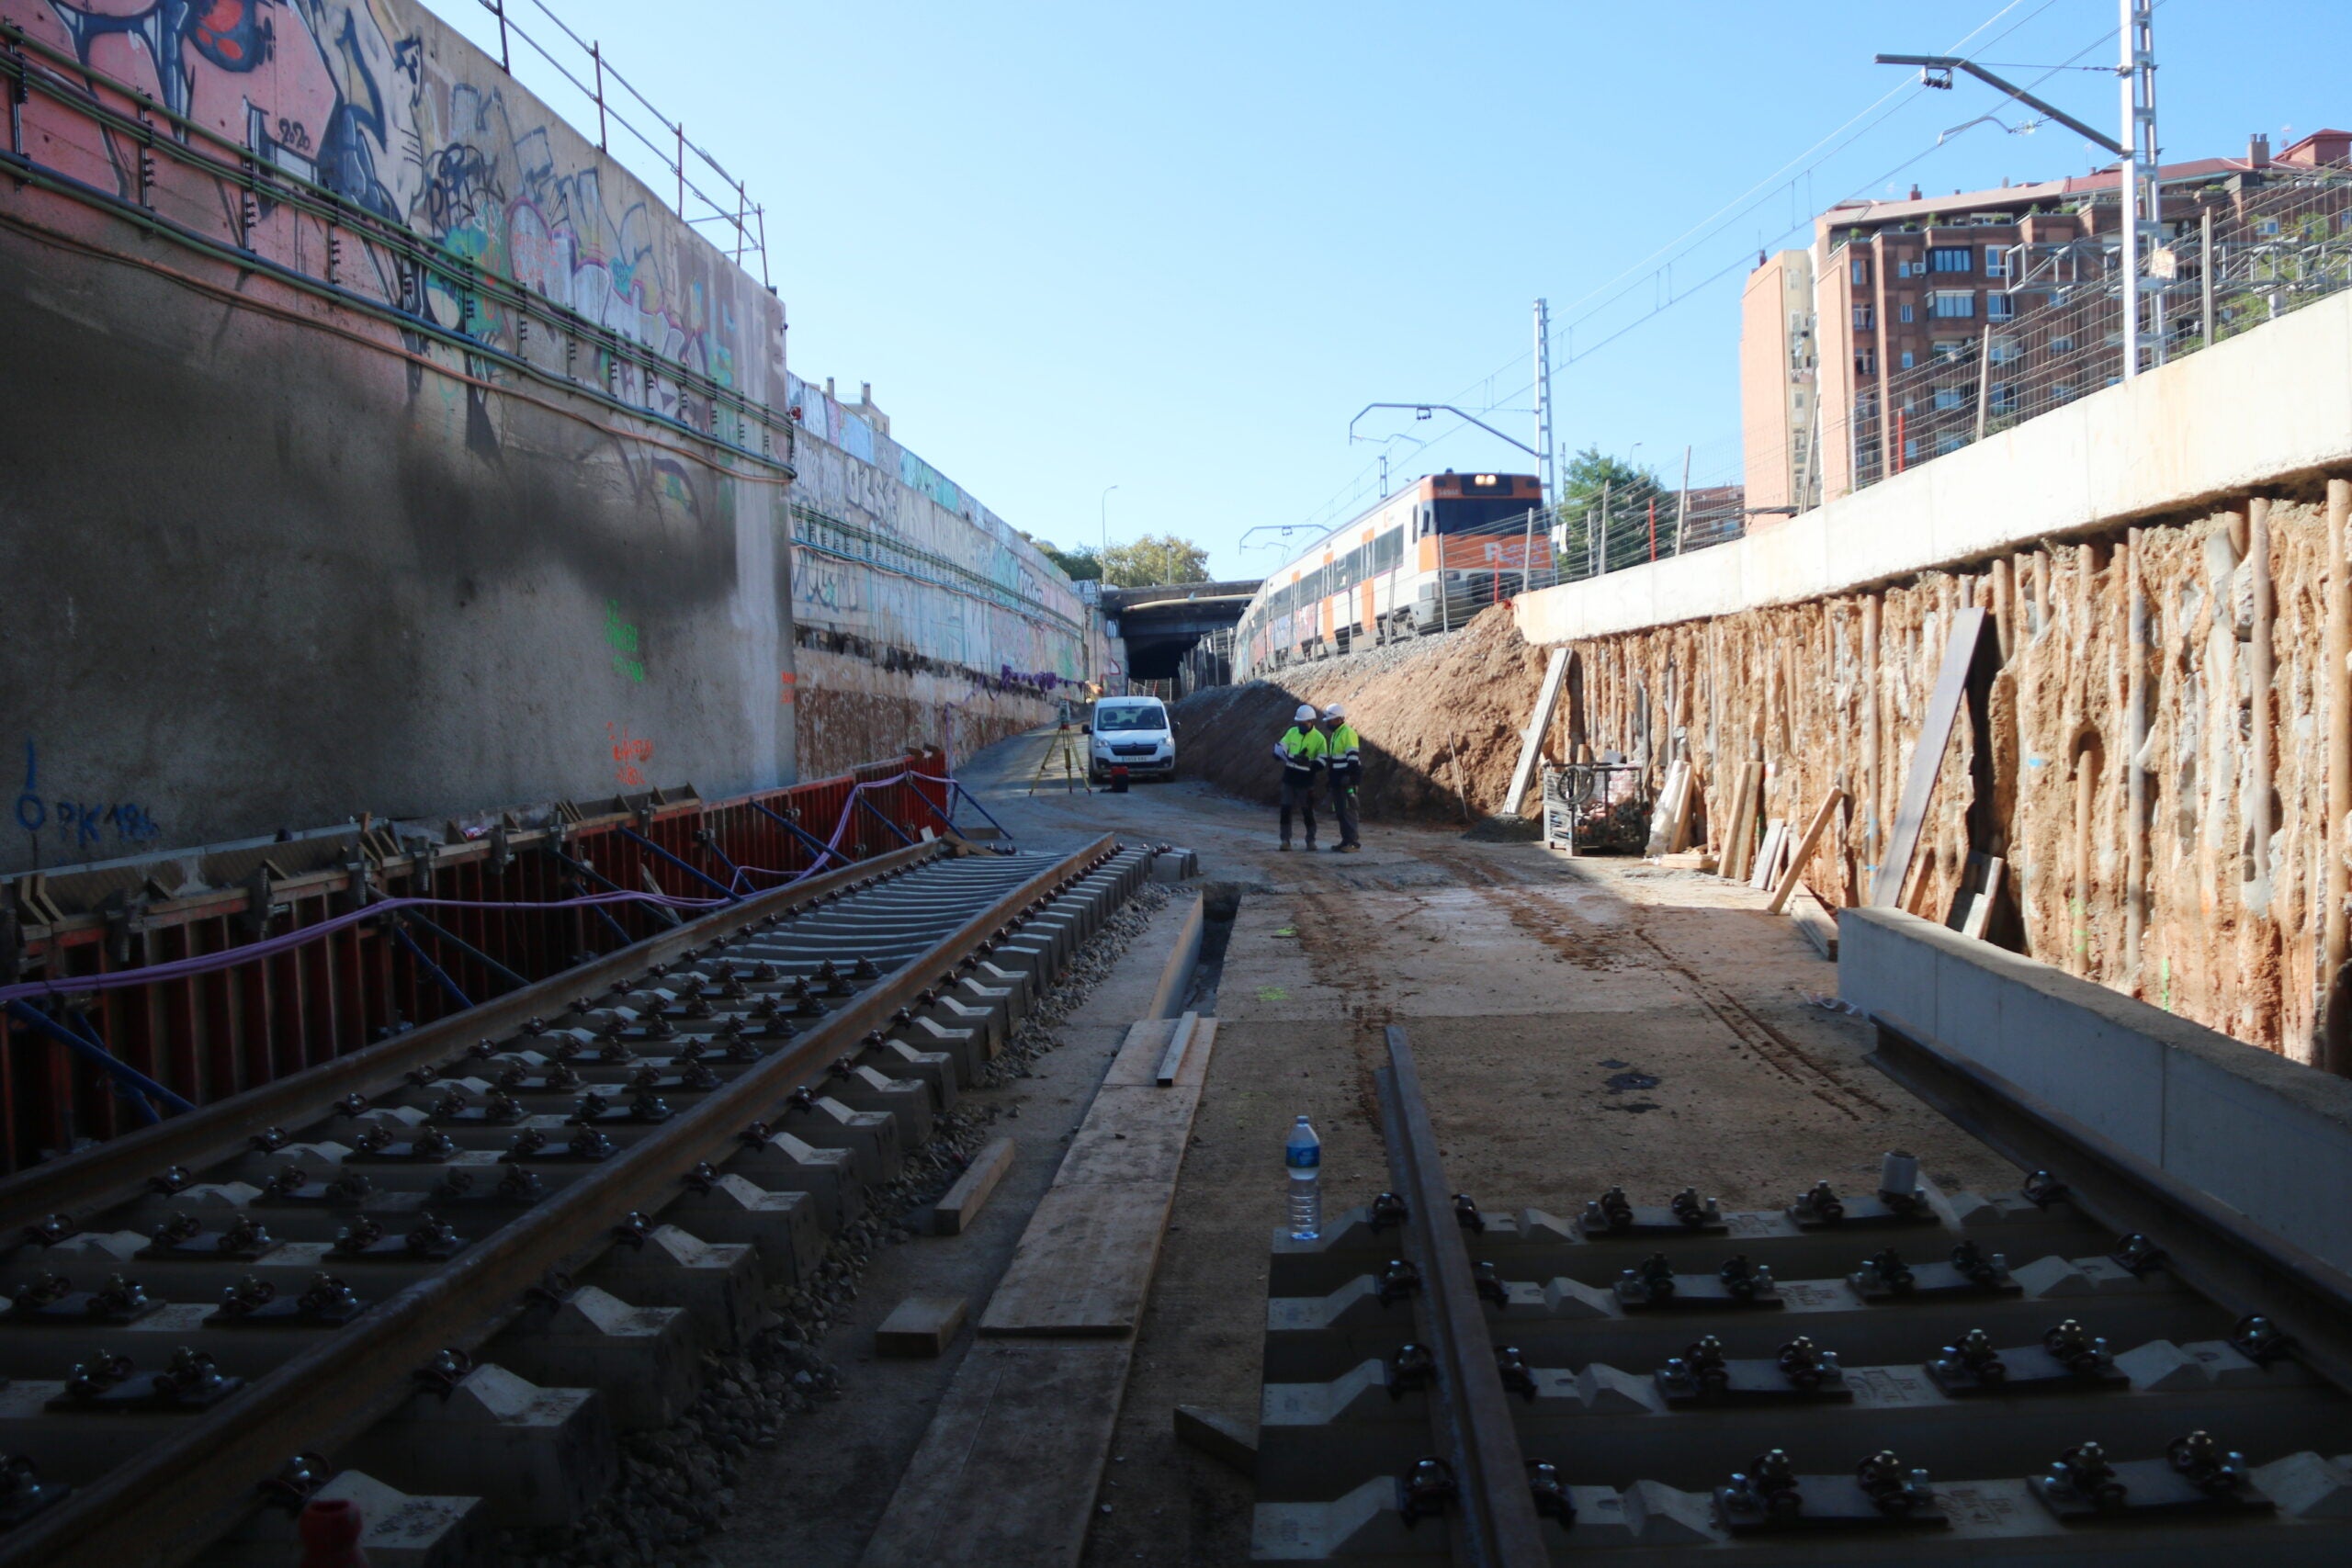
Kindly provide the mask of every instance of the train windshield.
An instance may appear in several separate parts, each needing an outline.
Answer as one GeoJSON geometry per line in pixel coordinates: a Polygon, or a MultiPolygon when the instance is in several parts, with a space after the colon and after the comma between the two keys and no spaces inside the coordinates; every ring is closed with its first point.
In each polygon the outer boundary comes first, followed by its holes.
{"type": "Polygon", "coordinates": [[[1529,498],[1518,499],[1478,497],[1459,499],[1438,499],[1434,502],[1436,531],[1442,535],[1464,532],[1507,521],[1523,520],[1530,511],[1540,507],[1540,502],[1529,498]]]}

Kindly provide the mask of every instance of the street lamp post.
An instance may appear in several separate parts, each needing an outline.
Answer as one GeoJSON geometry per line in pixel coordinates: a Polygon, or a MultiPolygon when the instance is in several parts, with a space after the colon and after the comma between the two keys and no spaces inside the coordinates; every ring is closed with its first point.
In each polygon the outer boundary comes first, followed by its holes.
{"type": "Polygon", "coordinates": [[[1099,520],[1101,526],[1101,548],[1103,554],[1107,556],[1107,496],[1121,486],[1115,483],[1106,487],[1102,493],[1099,503],[1099,520]]]}

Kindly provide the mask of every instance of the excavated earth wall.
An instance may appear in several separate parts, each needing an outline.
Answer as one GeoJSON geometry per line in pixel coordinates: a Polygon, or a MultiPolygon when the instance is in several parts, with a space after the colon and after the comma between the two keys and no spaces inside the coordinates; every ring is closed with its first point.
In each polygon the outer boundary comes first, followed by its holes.
{"type": "Polygon", "coordinates": [[[2325,556],[2331,528],[2321,491],[2312,490],[2204,514],[2083,544],[2052,545],[1894,586],[1578,643],[1550,749],[1589,745],[1665,760],[1679,734],[1702,787],[1694,840],[1720,852],[1730,795],[1744,761],[1760,759],[1766,778],[1763,816],[1802,827],[1834,786],[1849,800],[1804,875],[1832,907],[1860,901],[1886,844],[1957,610],[1981,605],[1996,622],[2001,653],[1980,739],[1963,715],[1954,728],[1903,907],[1946,919],[1961,888],[1975,810],[1977,850],[2005,862],[2006,892],[1992,935],[2032,955],[2253,1043],[2311,1061],[2320,1001],[2326,871],[2325,556]],[[2135,699],[2146,714],[2143,897],[2132,899],[2130,716],[2135,699]],[[2256,701],[2255,672],[2263,644],[2261,543],[2276,615],[2266,640],[2275,665],[2266,700],[2256,701]],[[2267,727],[2271,831],[2258,839],[2259,727],[2267,727]]]}

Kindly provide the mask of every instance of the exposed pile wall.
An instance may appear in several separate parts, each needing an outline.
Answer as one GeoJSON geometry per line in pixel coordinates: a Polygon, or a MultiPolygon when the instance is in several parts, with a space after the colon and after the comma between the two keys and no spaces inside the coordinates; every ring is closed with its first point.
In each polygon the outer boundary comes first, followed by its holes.
{"type": "Polygon", "coordinates": [[[1575,675],[1551,745],[1647,746],[1662,762],[1680,729],[1716,819],[1751,755],[1769,769],[1766,814],[1803,824],[1834,784],[1850,798],[1807,879],[1833,905],[1855,901],[1891,840],[1906,772],[1957,608],[1979,604],[1998,621],[2002,661],[1984,695],[1984,757],[1964,716],[1946,754],[1905,907],[1946,919],[1972,849],[2002,861],[2006,889],[1989,934],[2027,953],[2245,1040],[2312,1061],[2326,989],[2343,957],[2341,887],[2352,823],[2330,824],[2329,774],[2352,792],[2352,679],[2326,668],[2332,596],[2338,634],[2352,644],[2352,587],[2343,581],[2344,519],[2323,511],[2330,478],[2352,475],[2352,299],[2326,300],[1728,546],[1522,598],[1516,612],[1527,636],[1576,649],[1575,675]]]}
{"type": "Polygon", "coordinates": [[[1768,773],[1765,816],[1804,821],[1833,784],[1853,800],[1806,880],[1830,904],[1858,902],[1889,834],[1956,609],[1975,604],[1994,613],[2007,654],[1988,702],[1990,792],[1979,802],[1970,726],[1956,726],[1906,908],[1941,919],[1961,884],[1972,807],[1984,807],[1976,849],[2005,859],[2021,950],[2246,1040],[2307,1058],[2317,1010],[2326,827],[2323,687],[2324,508],[2310,497],[2268,507],[2268,543],[2276,613],[2271,711],[2258,714],[2253,693],[2255,576],[2245,508],[2139,531],[2131,539],[2039,548],[1967,573],[1928,573],[1915,584],[1577,644],[1578,669],[1551,743],[1628,749],[1683,728],[1711,818],[1703,830],[1714,847],[1739,763],[1760,755],[1768,773]],[[2127,961],[2132,909],[2126,754],[2135,594],[2146,618],[2140,660],[2148,720],[2144,896],[2137,965],[2127,961]],[[2266,877],[2251,835],[2256,723],[2272,726],[2275,818],[2266,877]]]}

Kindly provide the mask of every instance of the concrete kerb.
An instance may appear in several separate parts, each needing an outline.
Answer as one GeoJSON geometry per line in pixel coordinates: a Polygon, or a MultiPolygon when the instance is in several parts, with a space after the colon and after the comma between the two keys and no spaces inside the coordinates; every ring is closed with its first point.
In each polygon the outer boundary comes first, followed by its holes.
{"type": "Polygon", "coordinates": [[[2009,1080],[2074,1122],[2337,1269],[2352,1270],[2352,1083],[2274,1055],[2091,982],[1897,911],[1850,908],[1841,912],[1840,996],[1865,1012],[1927,1032],[1931,1044],[2009,1080]]]}

